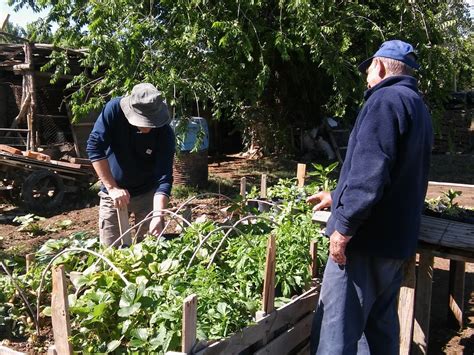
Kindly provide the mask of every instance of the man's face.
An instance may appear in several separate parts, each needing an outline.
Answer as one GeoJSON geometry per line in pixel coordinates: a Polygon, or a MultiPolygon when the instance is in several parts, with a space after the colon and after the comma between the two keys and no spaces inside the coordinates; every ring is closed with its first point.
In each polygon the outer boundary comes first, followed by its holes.
{"type": "Polygon", "coordinates": [[[150,132],[152,128],[148,127],[137,127],[140,132],[144,134],[148,133],[150,132]]]}
{"type": "Polygon", "coordinates": [[[374,58],[371,63],[367,70],[367,86],[369,89],[373,87],[379,83],[383,79],[381,76],[381,62],[376,58],[374,58]]]}

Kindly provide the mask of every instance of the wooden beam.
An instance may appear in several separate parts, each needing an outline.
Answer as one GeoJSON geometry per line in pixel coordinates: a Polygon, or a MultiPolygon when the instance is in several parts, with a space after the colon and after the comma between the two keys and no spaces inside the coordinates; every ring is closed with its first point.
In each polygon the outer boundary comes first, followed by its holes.
{"type": "Polygon", "coordinates": [[[310,268],[311,274],[311,278],[313,279],[317,278],[318,274],[318,267],[317,248],[318,244],[316,240],[314,240],[310,242],[310,246],[311,264],[310,268]]]}
{"type": "Polygon", "coordinates": [[[416,274],[416,256],[414,256],[407,261],[404,267],[404,276],[399,295],[399,300],[398,313],[400,324],[400,355],[409,354],[412,342],[413,330],[413,320],[415,296],[416,274]]]}
{"type": "Polygon", "coordinates": [[[54,345],[58,354],[65,355],[73,354],[73,350],[69,338],[71,334],[66,283],[64,271],[64,266],[61,265],[52,269],[52,283],[53,287],[51,300],[52,318],[52,325],[54,337],[54,345]]]}
{"type": "Polygon", "coordinates": [[[291,354],[293,349],[310,336],[312,322],[314,314],[312,312],[306,316],[300,321],[291,328],[280,335],[273,340],[267,345],[254,353],[255,355],[276,354],[291,354]]]}
{"type": "Polygon", "coordinates": [[[196,342],[197,310],[197,295],[193,294],[184,299],[183,306],[182,334],[182,338],[181,347],[183,353],[191,353],[191,351],[196,342]]]}
{"type": "Polygon", "coordinates": [[[419,255],[419,264],[417,276],[416,287],[415,316],[414,325],[413,342],[411,350],[411,354],[427,354],[429,337],[430,315],[431,307],[434,255],[429,251],[422,251],[419,255]]]}
{"type": "Polygon", "coordinates": [[[297,168],[297,175],[298,187],[303,187],[305,182],[306,168],[306,164],[302,164],[298,163],[297,168]]]}
{"type": "Polygon", "coordinates": [[[247,199],[246,198],[246,177],[242,177],[240,180],[240,194],[243,200],[247,199]]]}
{"type": "Polygon", "coordinates": [[[449,299],[448,318],[448,322],[456,329],[462,329],[464,321],[463,317],[464,303],[465,274],[465,262],[461,261],[450,260],[449,281],[449,299]]]}
{"type": "MultiPolygon", "coordinates": [[[[122,234],[129,229],[129,217],[127,205],[116,209],[117,213],[120,235],[124,235],[122,234]]],[[[132,244],[131,233],[129,232],[122,237],[122,244],[128,245],[129,246],[132,244]]]]}
{"type": "Polygon", "coordinates": [[[267,176],[266,174],[262,174],[261,177],[261,182],[260,197],[263,198],[267,198],[267,176]]]}
{"type": "Polygon", "coordinates": [[[0,18],[0,30],[3,31],[4,31],[8,23],[10,15],[9,13],[4,13],[0,18]]]}
{"type": "Polygon", "coordinates": [[[275,308],[274,306],[275,290],[275,278],[276,256],[276,247],[275,234],[270,234],[267,244],[267,249],[265,269],[265,275],[263,291],[263,299],[262,303],[263,307],[263,312],[266,314],[273,312],[275,308]]]}
{"type": "Polygon", "coordinates": [[[35,259],[35,254],[33,253],[28,253],[30,254],[26,254],[25,258],[26,262],[26,272],[29,272],[31,269],[35,259]]]}

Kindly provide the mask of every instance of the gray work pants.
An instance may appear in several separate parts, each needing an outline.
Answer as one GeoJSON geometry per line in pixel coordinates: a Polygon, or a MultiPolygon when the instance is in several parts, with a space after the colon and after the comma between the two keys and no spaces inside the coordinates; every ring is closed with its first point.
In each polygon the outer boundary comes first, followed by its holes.
{"type": "MultiPolygon", "coordinates": [[[[108,246],[112,244],[120,237],[120,233],[117,212],[112,200],[107,193],[101,191],[98,195],[100,196],[99,217],[99,233],[101,244],[108,246]]],[[[129,214],[133,213],[134,215],[135,224],[143,220],[148,213],[153,210],[153,204],[154,190],[131,198],[127,207],[129,214]]],[[[143,223],[139,229],[139,233],[135,230],[136,235],[135,236],[139,241],[148,230],[150,221],[147,222],[143,223]]],[[[119,247],[122,243],[118,242],[113,245],[119,247]]]]}

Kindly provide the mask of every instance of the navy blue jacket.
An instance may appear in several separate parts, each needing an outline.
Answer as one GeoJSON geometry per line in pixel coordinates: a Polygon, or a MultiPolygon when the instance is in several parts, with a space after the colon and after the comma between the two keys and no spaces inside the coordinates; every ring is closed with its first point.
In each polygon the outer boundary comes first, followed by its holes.
{"type": "Polygon", "coordinates": [[[386,79],[365,92],[365,103],[358,116],[349,140],[346,156],[337,186],[332,195],[332,214],[327,225],[326,234],[330,235],[336,230],[344,235],[353,236],[346,248],[364,251],[369,255],[392,258],[405,258],[415,254],[420,223],[427,186],[433,135],[431,117],[417,89],[416,79],[409,76],[394,76],[386,79]]]}
{"type": "MultiPolygon", "coordinates": [[[[156,193],[170,195],[173,180],[172,175],[173,159],[175,151],[175,135],[169,124],[159,128],[153,128],[149,133],[143,134],[134,126],[129,123],[120,107],[120,98],[114,98],[108,102],[97,119],[87,142],[87,151],[89,158],[92,162],[107,159],[113,176],[119,187],[127,189],[131,196],[141,195],[154,189],[156,193]]],[[[106,191],[103,185],[101,190],[106,191]]]]}

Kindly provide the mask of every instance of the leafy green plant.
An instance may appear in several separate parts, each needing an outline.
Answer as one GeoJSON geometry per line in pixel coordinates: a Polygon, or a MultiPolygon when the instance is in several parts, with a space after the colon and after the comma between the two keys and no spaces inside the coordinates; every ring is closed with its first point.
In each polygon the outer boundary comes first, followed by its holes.
{"type": "Polygon", "coordinates": [[[325,167],[320,164],[311,164],[315,171],[311,171],[308,173],[310,180],[307,185],[308,190],[310,190],[314,193],[320,190],[325,191],[330,191],[334,190],[337,184],[337,180],[331,177],[331,175],[338,166],[338,162],[335,162],[325,167]]]}
{"type": "Polygon", "coordinates": [[[47,229],[42,226],[40,222],[44,221],[46,218],[32,214],[28,214],[23,216],[18,216],[13,219],[13,222],[21,223],[17,231],[25,232],[33,236],[44,234],[47,232],[47,229]]]}

